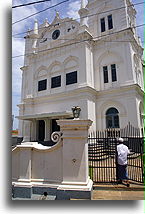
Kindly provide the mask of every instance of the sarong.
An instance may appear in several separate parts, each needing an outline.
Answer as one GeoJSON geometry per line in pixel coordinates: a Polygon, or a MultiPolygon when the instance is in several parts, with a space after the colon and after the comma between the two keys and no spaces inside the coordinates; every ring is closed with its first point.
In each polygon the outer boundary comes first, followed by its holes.
{"type": "Polygon", "coordinates": [[[120,180],[127,180],[128,178],[127,169],[127,165],[121,165],[117,164],[117,179],[120,180]]]}

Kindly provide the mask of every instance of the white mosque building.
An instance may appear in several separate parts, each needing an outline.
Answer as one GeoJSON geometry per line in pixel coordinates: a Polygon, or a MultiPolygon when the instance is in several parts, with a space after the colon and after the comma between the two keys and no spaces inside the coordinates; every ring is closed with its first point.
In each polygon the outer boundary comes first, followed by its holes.
{"type": "Polygon", "coordinates": [[[61,119],[72,118],[72,106],[78,106],[81,108],[80,119],[89,119],[93,121],[91,130],[103,130],[107,128],[124,128],[129,122],[135,127],[143,128],[143,98],[144,94],[143,75],[143,59],[142,61],[143,49],[135,28],[136,22],[136,11],[130,0],[88,0],[87,6],[84,0],[81,0],[81,7],[78,12],[80,16],[80,22],[71,18],[61,18],[61,14],[57,12],[52,23],[48,23],[47,18],[42,25],[35,21],[33,30],[29,30],[25,38],[25,53],[24,66],[21,68],[22,72],[22,91],[21,102],[19,105],[19,137],[23,137],[23,141],[49,141],[52,132],[60,129],[55,121],[61,119]]]}

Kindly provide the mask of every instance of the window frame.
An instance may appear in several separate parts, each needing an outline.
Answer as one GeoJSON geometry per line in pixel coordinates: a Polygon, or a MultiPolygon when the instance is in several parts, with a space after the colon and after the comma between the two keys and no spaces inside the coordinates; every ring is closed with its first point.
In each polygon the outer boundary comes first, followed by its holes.
{"type": "Polygon", "coordinates": [[[108,24],[108,30],[114,29],[113,28],[113,18],[112,14],[111,14],[107,16],[108,24]],[[110,17],[112,18],[109,18],[110,17]]]}
{"type": "Polygon", "coordinates": [[[111,74],[112,82],[116,82],[117,80],[117,73],[116,70],[117,72],[116,68],[116,64],[111,64],[111,74]],[[113,67],[114,65],[114,69],[113,67]]]}
{"type": "Polygon", "coordinates": [[[119,112],[115,107],[111,107],[109,108],[108,108],[105,115],[106,119],[106,128],[120,128],[119,117],[119,112]],[[107,114],[108,111],[112,109],[117,111],[115,112],[117,113],[109,113],[107,114]],[[112,125],[112,127],[108,126],[109,121],[109,117],[112,125]],[[116,121],[117,119],[117,123],[116,121]],[[115,125],[116,124],[118,125],[115,125]]]}
{"type": "Polygon", "coordinates": [[[77,71],[73,71],[73,72],[66,73],[66,85],[70,85],[73,84],[78,83],[78,78],[77,71]],[[71,77],[71,75],[72,75],[74,74],[76,75],[71,77]]]}
{"type": "Polygon", "coordinates": [[[61,87],[61,75],[59,75],[57,76],[51,77],[51,87],[52,89],[55,88],[61,87]]]}
{"type": "Polygon", "coordinates": [[[105,32],[106,30],[106,28],[105,17],[104,17],[100,19],[101,29],[101,33],[105,32]],[[103,19],[103,23],[102,21],[103,19]]]}
{"type": "Polygon", "coordinates": [[[108,72],[108,66],[103,66],[103,73],[104,83],[109,83],[108,72]],[[107,68],[106,70],[104,69],[107,68]]]}
{"type": "Polygon", "coordinates": [[[42,91],[47,90],[47,79],[42,79],[44,80],[39,80],[38,83],[38,92],[42,91]],[[43,84],[44,84],[44,85],[43,86],[43,84]]]}

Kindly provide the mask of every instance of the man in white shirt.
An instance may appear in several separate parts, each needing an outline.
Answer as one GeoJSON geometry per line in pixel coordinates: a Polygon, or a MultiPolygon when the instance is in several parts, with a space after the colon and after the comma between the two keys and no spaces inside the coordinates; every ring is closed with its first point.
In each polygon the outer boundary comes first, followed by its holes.
{"type": "Polygon", "coordinates": [[[130,152],[127,146],[123,144],[123,140],[124,142],[123,138],[120,138],[118,139],[119,145],[117,145],[117,175],[118,183],[122,183],[122,181],[125,181],[127,185],[127,187],[129,187],[129,183],[127,173],[127,157],[130,152]]]}

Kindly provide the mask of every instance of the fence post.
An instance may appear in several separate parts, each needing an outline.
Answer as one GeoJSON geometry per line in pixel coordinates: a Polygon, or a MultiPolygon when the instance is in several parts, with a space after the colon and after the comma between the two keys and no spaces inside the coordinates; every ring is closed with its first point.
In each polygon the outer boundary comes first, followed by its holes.
{"type": "Polygon", "coordinates": [[[59,186],[58,190],[63,190],[68,191],[71,196],[77,198],[75,197],[82,198],[91,198],[92,185],[93,183],[91,179],[89,178],[88,167],[88,130],[92,123],[92,121],[90,120],[77,120],[73,119],[75,120],[58,120],[57,122],[60,127],[60,131],[64,134],[62,135],[63,141],[63,179],[62,184],[59,186]]]}

